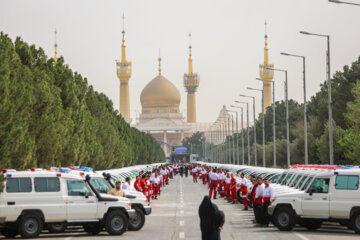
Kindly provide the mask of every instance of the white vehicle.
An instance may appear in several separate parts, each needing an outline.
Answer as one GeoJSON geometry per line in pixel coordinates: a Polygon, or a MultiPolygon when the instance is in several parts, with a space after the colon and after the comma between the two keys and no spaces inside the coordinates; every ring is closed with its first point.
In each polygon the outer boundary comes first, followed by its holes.
{"type": "Polygon", "coordinates": [[[0,231],[6,237],[13,237],[19,234],[23,237],[28,238],[34,238],[38,236],[44,228],[58,230],[69,225],[79,225],[84,227],[85,231],[96,234],[105,228],[108,233],[112,235],[121,235],[127,230],[129,219],[134,216],[135,210],[131,209],[131,202],[126,198],[119,198],[93,191],[85,181],[78,175],[39,170],[31,169],[34,171],[8,172],[5,174],[6,178],[6,187],[0,195],[0,231]]]}
{"type": "MultiPolygon", "coordinates": [[[[128,226],[129,230],[135,231],[139,230],[144,226],[145,222],[145,215],[150,215],[152,209],[147,199],[143,193],[136,191],[132,191],[124,190],[126,197],[130,200],[132,209],[134,209],[135,213],[133,217],[129,219],[129,224],[128,226]]],[[[114,186],[114,182],[110,181],[112,180],[111,176],[105,174],[103,175],[98,174],[94,173],[86,173],[86,176],[91,176],[88,182],[94,189],[100,193],[106,193],[110,191],[114,186]],[[106,181],[105,178],[107,179],[110,177],[109,181],[106,181]]]]}
{"type": "Polygon", "coordinates": [[[302,186],[303,191],[292,192],[280,194],[276,196],[274,202],[268,207],[268,212],[272,217],[274,225],[279,229],[285,231],[292,230],[296,223],[308,228],[314,230],[320,227],[323,221],[337,221],[344,225],[348,224],[349,227],[354,229],[356,233],[360,233],[360,194],[359,183],[360,169],[343,169],[334,171],[320,172],[314,175],[309,175],[302,186]]]}

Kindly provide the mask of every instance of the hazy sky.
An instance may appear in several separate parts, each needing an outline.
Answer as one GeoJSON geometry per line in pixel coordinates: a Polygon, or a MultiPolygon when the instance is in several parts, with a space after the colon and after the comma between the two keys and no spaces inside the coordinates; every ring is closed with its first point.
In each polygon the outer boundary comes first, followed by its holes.
{"type": "MultiPolygon", "coordinates": [[[[331,35],[331,73],[342,69],[343,65],[349,65],[358,58],[360,51],[360,7],[330,3],[326,0],[191,0],[70,0],[0,0],[0,31],[7,33],[13,38],[20,36],[29,43],[42,47],[49,56],[54,55],[54,28],[58,30],[59,54],[63,56],[72,69],[82,74],[96,90],[104,93],[113,100],[115,109],[119,107],[119,81],[116,75],[115,60],[121,58],[121,44],[122,14],[125,13],[125,24],[128,61],[132,61],[133,73],[130,82],[131,110],[132,118],[141,111],[140,94],[145,85],[157,75],[157,65],[158,49],[161,48],[162,74],[175,84],[181,92],[181,110],[186,110],[186,93],[183,86],[183,74],[187,72],[188,44],[188,32],[192,33],[194,69],[200,76],[201,80],[197,95],[197,107],[198,121],[214,122],[223,104],[230,105],[238,98],[239,93],[254,94],[258,97],[257,112],[261,111],[260,104],[260,93],[248,91],[245,87],[261,87],[261,83],[254,79],[259,76],[258,66],[263,62],[264,34],[264,20],[268,22],[270,61],[275,67],[289,69],[289,97],[303,102],[301,59],[286,57],[278,54],[283,51],[307,56],[307,85],[308,99],[319,89],[319,85],[326,77],[326,39],[298,34],[300,30],[331,35]]],[[[283,82],[284,76],[280,72],[275,74],[277,100],[284,98],[283,82]]]]}

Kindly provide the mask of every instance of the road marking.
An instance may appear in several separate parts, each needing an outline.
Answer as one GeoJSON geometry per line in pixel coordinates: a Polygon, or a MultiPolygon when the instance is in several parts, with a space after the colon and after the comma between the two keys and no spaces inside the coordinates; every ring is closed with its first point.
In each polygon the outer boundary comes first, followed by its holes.
{"type": "Polygon", "coordinates": [[[183,204],[180,204],[180,208],[183,208],[183,204]]]}
{"type": "Polygon", "coordinates": [[[185,237],[185,233],[183,232],[179,232],[179,237],[180,239],[184,239],[185,237]]]}
{"type": "Polygon", "coordinates": [[[181,227],[184,226],[184,221],[182,219],[179,223],[179,224],[181,227]]]}
{"type": "Polygon", "coordinates": [[[73,237],[68,237],[63,240],[71,240],[72,238],[73,237]]]}
{"type": "Polygon", "coordinates": [[[180,210],[180,214],[183,215],[184,214],[184,210],[180,210]]]}
{"type": "Polygon", "coordinates": [[[308,240],[310,239],[301,234],[296,232],[293,232],[297,237],[303,240],[308,240]]]}

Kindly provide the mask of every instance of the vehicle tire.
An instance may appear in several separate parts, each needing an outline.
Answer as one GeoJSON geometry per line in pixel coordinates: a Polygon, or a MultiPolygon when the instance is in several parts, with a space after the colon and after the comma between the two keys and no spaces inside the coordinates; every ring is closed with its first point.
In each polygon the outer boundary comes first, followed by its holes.
{"type": "Polygon", "coordinates": [[[6,237],[7,238],[15,238],[16,236],[17,234],[18,236],[18,231],[16,229],[4,228],[2,229],[0,229],[0,233],[6,237]]]}
{"type": "Polygon", "coordinates": [[[24,238],[34,238],[38,237],[41,232],[43,228],[43,222],[40,218],[40,217],[34,214],[25,214],[25,215],[21,217],[18,226],[18,230],[20,235],[24,238]]]}
{"type": "Polygon", "coordinates": [[[84,230],[88,233],[92,235],[96,235],[100,233],[103,229],[103,225],[102,227],[100,223],[91,223],[83,225],[84,230]]]}
{"type": "Polygon", "coordinates": [[[51,223],[53,224],[48,224],[47,227],[50,233],[61,233],[65,232],[66,228],[67,228],[67,224],[65,223],[51,223]]]}
{"type": "Polygon", "coordinates": [[[117,211],[119,210],[115,211],[112,211],[107,214],[105,222],[105,227],[107,231],[110,235],[121,235],[127,230],[129,221],[127,216],[121,211],[117,211]]]}
{"type": "Polygon", "coordinates": [[[304,227],[308,229],[309,230],[316,230],[321,227],[322,223],[323,222],[319,220],[309,219],[300,219],[299,224],[304,227]]]}
{"type": "Polygon", "coordinates": [[[139,208],[134,208],[135,212],[135,216],[133,218],[129,219],[129,223],[128,226],[129,230],[133,231],[137,231],[139,230],[144,226],[145,222],[145,216],[143,210],[139,208]]]}
{"type": "Polygon", "coordinates": [[[351,226],[355,232],[355,233],[360,234],[360,211],[356,211],[352,216],[350,220],[351,226]]]}
{"type": "Polygon", "coordinates": [[[296,223],[296,220],[294,212],[290,207],[279,207],[281,208],[277,209],[276,210],[273,217],[273,222],[274,224],[279,230],[284,231],[288,231],[292,230],[296,223]]]}

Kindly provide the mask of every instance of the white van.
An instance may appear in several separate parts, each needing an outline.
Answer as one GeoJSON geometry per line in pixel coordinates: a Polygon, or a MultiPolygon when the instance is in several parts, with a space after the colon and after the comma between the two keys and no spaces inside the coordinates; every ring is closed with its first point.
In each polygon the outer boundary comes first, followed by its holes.
{"type": "Polygon", "coordinates": [[[323,221],[337,221],[341,223],[348,223],[350,228],[354,229],[356,233],[360,233],[360,194],[359,183],[360,169],[342,169],[328,172],[320,172],[313,176],[309,176],[304,191],[280,194],[275,197],[275,201],[268,207],[268,212],[272,217],[274,225],[281,230],[291,230],[297,222],[301,225],[313,230],[319,228],[323,221]]]}
{"type": "Polygon", "coordinates": [[[135,211],[131,208],[131,204],[129,200],[125,198],[119,198],[94,192],[80,176],[72,174],[67,174],[41,170],[37,171],[32,171],[10,172],[5,173],[6,181],[6,186],[4,190],[0,195],[0,231],[6,237],[13,237],[19,234],[23,237],[30,238],[34,238],[38,236],[45,227],[49,229],[55,227],[70,225],[82,225],[86,231],[93,233],[98,233],[105,228],[108,233],[112,235],[121,235],[127,230],[129,219],[134,215],[135,211]]]}

